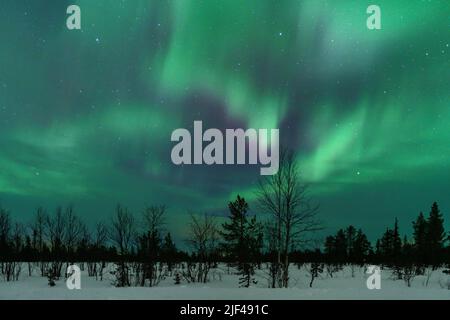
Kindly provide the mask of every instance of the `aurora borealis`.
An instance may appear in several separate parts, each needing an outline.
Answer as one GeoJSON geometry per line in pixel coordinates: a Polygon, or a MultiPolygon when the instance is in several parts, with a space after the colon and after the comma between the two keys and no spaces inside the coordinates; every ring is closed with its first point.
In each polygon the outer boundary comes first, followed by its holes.
{"type": "Polygon", "coordinates": [[[228,200],[238,193],[251,200],[259,175],[258,168],[244,166],[218,167],[195,166],[177,167],[170,162],[171,132],[177,128],[192,128],[193,120],[202,120],[206,126],[217,128],[279,128],[281,143],[297,150],[304,180],[311,184],[311,191],[321,206],[320,216],[329,230],[351,224],[365,229],[370,236],[376,236],[398,216],[403,232],[409,232],[412,220],[420,210],[427,212],[432,201],[438,201],[448,225],[450,206],[450,1],[388,0],[361,1],[345,0],[266,1],[208,0],[151,1],[147,0],[59,0],[1,0],[0,8],[0,201],[15,217],[30,218],[38,205],[46,206],[50,211],[59,204],[73,204],[78,214],[93,222],[109,216],[118,202],[130,207],[137,214],[145,204],[167,204],[174,231],[182,231],[188,211],[224,213],[228,200]],[[65,25],[66,9],[71,4],[79,4],[82,14],[82,30],[68,30],[65,25]],[[382,8],[382,30],[366,29],[366,7],[374,3],[382,8]]]}

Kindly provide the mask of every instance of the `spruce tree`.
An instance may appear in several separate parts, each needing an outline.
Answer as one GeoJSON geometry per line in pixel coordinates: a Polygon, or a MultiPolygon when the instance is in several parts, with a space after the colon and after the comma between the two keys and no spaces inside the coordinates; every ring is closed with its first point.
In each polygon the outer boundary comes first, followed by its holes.
{"type": "Polygon", "coordinates": [[[399,230],[398,224],[398,220],[399,219],[395,218],[395,222],[393,231],[392,248],[394,259],[394,260],[398,257],[400,256],[401,252],[402,244],[400,235],[399,230]]]}
{"type": "Polygon", "coordinates": [[[427,247],[429,255],[429,262],[433,267],[437,267],[442,261],[443,249],[445,239],[445,235],[444,222],[442,215],[439,210],[438,205],[435,201],[431,208],[430,214],[427,223],[428,229],[427,227],[426,239],[427,247]]]}
{"type": "Polygon", "coordinates": [[[346,230],[345,232],[346,240],[346,247],[347,255],[350,261],[348,262],[353,262],[354,258],[354,247],[356,235],[356,230],[354,226],[350,225],[346,230]]]}
{"type": "Polygon", "coordinates": [[[347,242],[347,238],[345,233],[344,230],[340,229],[337,233],[335,238],[335,242],[336,256],[338,261],[342,263],[346,262],[348,258],[347,251],[347,247],[348,243],[347,242]]]}
{"type": "Polygon", "coordinates": [[[324,247],[324,252],[329,263],[330,262],[334,262],[336,258],[336,238],[333,236],[327,236],[325,240],[324,247]]]}
{"type": "Polygon", "coordinates": [[[426,246],[427,238],[427,223],[422,212],[420,212],[418,218],[413,223],[414,252],[415,252],[417,259],[417,264],[421,265],[425,264],[426,260],[427,250],[426,246]]]}
{"type": "Polygon", "coordinates": [[[380,239],[377,239],[375,249],[375,254],[378,256],[382,255],[381,254],[381,243],[380,239]]]}
{"type": "Polygon", "coordinates": [[[371,248],[370,242],[368,241],[367,237],[360,228],[356,233],[355,239],[353,247],[354,261],[359,264],[362,265],[366,260],[368,255],[371,248]]]}
{"type": "Polygon", "coordinates": [[[248,203],[243,198],[238,195],[235,201],[229,203],[230,221],[222,225],[223,229],[221,233],[224,240],[223,247],[229,260],[237,267],[240,275],[240,285],[248,288],[253,280],[254,267],[257,262],[262,243],[262,234],[260,224],[256,222],[256,217],[249,218],[247,214],[248,208],[248,203]]]}
{"type": "Polygon", "coordinates": [[[248,205],[244,198],[242,198],[238,195],[236,200],[228,205],[230,213],[230,222],[222,224],[223,230],[221,234],[225,241],[223,246],[228,257],[231,261],[240,264],[245,260],[246,254],[246,246],[245,242],[246,228],[248,223],[247,218],[248,205]]]}
{"type": "Polygon", "coordinates": [[[385,232],[379,242],[379,257],[381,262],[389,266],[392,266],[393,258],[393,246],[394,232],[391,228],[387,228],[385,232]]]}
{"type": "Polygon", "coordinates": [[[398,221],[396,217],[393,231],[392,232],[392,259],[391,261],[393,265],[394,270],[394,274],[396,275],[398,279],[401,279],[402,277],[401,259],[402,243],[399,232],[398,221]]]}

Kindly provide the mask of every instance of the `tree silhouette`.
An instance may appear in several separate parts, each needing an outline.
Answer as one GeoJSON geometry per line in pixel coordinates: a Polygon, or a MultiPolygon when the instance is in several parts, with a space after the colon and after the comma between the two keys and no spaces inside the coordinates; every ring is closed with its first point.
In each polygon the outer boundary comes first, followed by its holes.
{"type": "Polygon", "coordinates": [[[317,217],[318,209],[318,205],[313,205],[310,197],[308,193],[308,185],[301,183],[300,178],[300,174],[295,153],[282,147],[280,152],[279,165],[279,170],[277,174],[272,176],[266,176],[260,180],[257,195],[259,206],[263,213],[268,213],[271,218],[270,227],[268,230],[274,233],[271,237],[274,241],[272,244],[275,250],[276,260],[273,267],[275,271],[273,274],[278,278],[272,283],[282,287],[288,287],[289,283],[289,257],[294,248],[311,241],[309,234],[322,229],[317,217]]]}
{"type": "Polygon", "coordinates": [[[254,268],[260,254],[262,237],[262,228],[254,216],[249,219],[247,214],[248,208],[248,203],[243,198],[238,195],[235,201],[229,203],[228,207],[230,212],[229,221],[223,224],[221,234],[225,242],[221,245],[224,247],[227,257],[238,269],[241,276],[240,281],[240,285],[248,288],[253,281],[254,268]]]}
{"type": "Polygon", "coordinates": [[[206,214],[200,217],[193,214],[191,214],[191,220],[189,226],[189,237],[187,241],[193,250],[195,258],[197,262],[196,274],[192,276],[193,269],[191,264],[187,270],[188,274],[186,276],[192,281],[204,283],[208,282],[208,274],[213,264],[215,263],[218,256],[218,247],[219,235],[216,221],[213,217],[206,214]]]}
{"type": "Polygon", "coordinates": [[[429,264],[434,268],[438,267],[442,263],[442,259],[443,249],[445,238],[444,221],[442,215],[439,210],[438,205],[435,201],[431,208],[429,216],[427,220],[426,245],[429,259],[428,260],[429,264]]]}
{"type": "MultiPolygon", "coordinates": [[[[442,266],[450,269],[450,246],[445,246],[449,239],[444,228],[444,219],[437,203],[433,203],[428,218],[420,213],[413,223],[411,240],[405,235],[401,241],[398,218],[392,228],[388,228],[376,242],[376,251],[372,251],[371,244],[363,231],[351,225],[325,237],[323,254],[320,249],[301,251],[296,245],[309,238],[295,238],[316,224],[309,220],[304,221],[297,214],[288,214],[283,203],[279,218],[273,211],[264,229],[256,219],[256,214],[248,215],[249,206],[243,197],[239,196],[228,204],[230,215],[227,221],[223,223],[221,233],[215,218],[207,215],[201,216],[191,215],[188,243],[192,250],[191,254],[177,248],[171,234],[163,230],[165,206],[155,206],[145,208],[140,231],[132,214],[124,207],[118,205],[109,228],[101,221],[91,230],[75,213],[72,207],[59,207],[50,216],[43,207],[37,208],[33,222],[27,225],[13,219],[9,211],[0,207],[0,276],[6,281],[17,281],[22,271],[22,266],[26,263],[28,275],[33,275],[33,270],[38,269],[42,277],[48,277],[50,284],[55,283],[61,276],[63,263],[78,263],[82,271],[87,264],[88,275],[101,280],[108,262],[115,263],[115,286],[148,285],[157,285],[162,278],[175,275],[175,282],[180,283],[182,278],[189,282],[206,282],[211,269],[216,268],[218,262],[226,262],[236,266],[239,273],[239,286],[249,287],[253,282],[255,267],[263,262],[266,263],[271,288],[286,286],[285,254],[289,263],[295,263],[299,266],[305,266],[311,272],[312,282],[323,269],[331,276],[346,264],[353,268],[370,264],[379,264],[391,270],[409,286],[416,275],[425,274],[427,284],[433,271],[442,266]],[[223,241],[219,248],[220,234],[223,241]],[[290,241],[286,242],[288,232],[290,241]],[[287,242],[291,246],[286,250],[287,242]]],[[[296,198],[293,191],[287,192],[282,182],[281,196],[268,199],[286,202],[304,198],[296,198]]],[[[303,211],[291,203],[289,210],[295,210],[303,211]]]]}
{"type": "Polygon", "coordinates": [[[413,236],[414,242],[413,247],[417,262],[420,265],[425,265],[426,261],[427,253],[427,223],[422,212],[420,212],[418,217],[413,223],[413,236]]]}
{"type": "Polygon", "coordinates": [[[168,270],[171,274],[173,267],[173,266],[177,261],[177,259],[178,251],[175,244],[172,239],[170,232],[168,233],[167,233],[164,239],[161,249],[161,257],[163,262],[167,263],[168,270]]]}
{"type": "Polygon", "coordinates": [[[116,269],[115,274],[116,278],[115,285],[119,287],[131,286],[130,272],[127,264],[127,260],[131,254],[135,243],[134,244],[136,233],[134,216],[129,212],[127,208],[123,208],[119,203],[116,208],[116,213],[113,218],[110,233],[111,239],[118,249],[118,255],[116,263],[116,269]]]}

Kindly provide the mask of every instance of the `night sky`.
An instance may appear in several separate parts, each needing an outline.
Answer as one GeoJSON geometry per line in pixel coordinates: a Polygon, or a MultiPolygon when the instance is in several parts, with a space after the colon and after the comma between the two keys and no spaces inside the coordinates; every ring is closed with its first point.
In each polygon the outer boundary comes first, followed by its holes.
{"type": "Polygon", "coordinates": [[[329,233],[350,224],[363,228],[371,238],[379,236],[398,216],[402,233],[409,233],[412,221],[421,209],[427,214],[433,201],[438,201],[449,229],[450,213],[450,1],[348,0],[267,1],[263,0],[181,0],[177,1],[111,0],[56,1],[44,0],[1,0],[0,6],[0,202],[14,217],[24,221],[30,220],[37,206],[42,205],[52,212],[57,205],[73,204],[78,214],[91,223],[111,216],[118,201],[138,214],[146,204],[166,204],[169,209],[169,229],[181,237],[190,211],[224,214],[229,200],[239,193],[253,202],[256,183],[259,177],[259,166],[174,166],[170,159],[172,131],[177,128],[192,129],[194,120],[202,120],[205,128],[280,128],[281,143],[298,151],[303,180],[311,184],[311,192],[321,206],[320,215],[329,233]],[[67,30],[66,9],[71,3],[81,6],[82,30],[67,30]],[[366,9],[369,4],[379,4],[382,14],[382,30],[368,30],[366,9]]]}

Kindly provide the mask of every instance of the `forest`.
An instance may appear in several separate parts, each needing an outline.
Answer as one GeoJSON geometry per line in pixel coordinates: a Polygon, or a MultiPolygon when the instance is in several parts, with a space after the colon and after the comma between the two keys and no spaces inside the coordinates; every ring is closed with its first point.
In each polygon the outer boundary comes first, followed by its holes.
{"type": "Polygon", "coordinates": [[[325,228],[319,218],[319,205],[314,203],[308,192],[310,186],[301,182],[294,152],[282,151],[280,158],[280,168],[277,175],[261,177],[256,196],[255,209],[251,211],[244,197],[238,196],[228,203],[229,216],[219,217],[207,214],[189,213],[190,219],[183,249],[174,242],[166,222],[167,210],[164,205],[147,206],[139,215],[133,214],[128,208],[119,204],[109,221],[100,222],[93,227],[86,224],[71,206],[58,208],[52,213],[41,207],[36,210],[33,220],[28,222],[13,221],[9,210],[0,207],[0,275],[4,281],[19,281],[21,273],[31,275],[35,272],[47,278],[50,286],[57,280],[67,277],[66,270],[69,265],[76,264],[97,280],[102,281],[106,272],[111,272],[116,287],[142,286],[149,287],[157,286],[163,278],[172,277],[175,284],[186,283],[207,283],[211,277],[210,271],[220,263],[226,265],[239,275],[239,287],[251,287],[255,282],[255,271],[264,269],[269,280],[268,288],[288,288],[290,283],[290,266],[307,266],[311,276],[310,287],[320,274],[325,273],[330,277],[345,267],[353,268],[374,265],[391,270],[395,278],[404,280],[409,287],[413,278],[418,275],[429,276],[432,271],[441,268],[447,273],[450,266],[450,252],[449,237],[444,228],[444,218],[436,202],[432,204],[428,214],[420,213],[412,223],[409,237],[400,232],[397,219],[384,231],[376,242],[371,243],[362,229],[350,225],[322,239],[316,235],[325,228]],[[106,271],[109,264],[114,264],[113,271],[106,271]],[[257,215],[249,212],[262,212],[257,215]]]}

